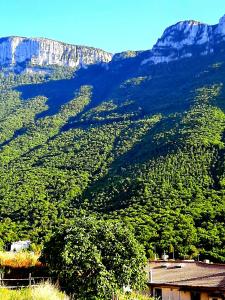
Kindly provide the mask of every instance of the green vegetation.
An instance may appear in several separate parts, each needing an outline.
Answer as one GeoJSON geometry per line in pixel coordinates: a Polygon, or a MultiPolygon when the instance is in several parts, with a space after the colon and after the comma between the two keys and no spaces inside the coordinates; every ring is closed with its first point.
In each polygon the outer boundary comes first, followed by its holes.
{"type": "MultiPolygon", "coordinates": [[[[147,257],[160,256],[164,251],[177,258],[208,258],[218,262],[225,262],[225,83],[225,59],[222,55],[206,57],[157,66],[140,65],[144,53],[125,59],[111,62],[108,69],[99,65],[77,71],[72,78],[59,80],[46,78],[31,79],[18,76],[1,79],[0,111],[0,247],[3,249],[7,243],[20,239],[31,239],[34,244],[46,247],[45,253],[50,252],[49,247],[58,234],[60,252],[55,254],[56,262],[51,262],[52,269],[58,271],[54,264],[61,259],[66,264],[74,261],[74,257],[84,248],[84,243],[89,244],[94,267],[100,256],[98,246],[102,247],[104,239],[97,235],[99,231],[107,241],[110,227],[114,241],[121,245],[119,236],[114,229],[115,224],[122,228],[127,227],[131,233],[133,246],[141,244],[144,248],[147,257]],[[70,237],[70,245],[65,244],[65,226],[70,226],[76,233],[70,237]],[[76,238],[81,247],[72,251],[76,238]],[[65,247],[68,247],[71,257],[66,257],[65,247]],[[82,212],[87,225],[78,217],[82,212]],[[82,237],[80,227],[87,234],[82,237]],[[100,226],[106,229],[101,233],[100,226]]],[[[104,286],[101,281],[108,275],[109,268],[102,264],[100,269],[103,273],[100,277],[100,287],[104,286]]],[[[73,284],[78,285],[80,276],[67,284],[73,291],[73,284]]],[[[121,281],[113,280],[116,286],[121,287],[121,281]]],[[[72,269],[68,279],[78,270],[72,269]]],[[[62,72],[59,78],[70,77],[62,72]]]]}
{"type": "MultiPolygon", "coordinates": [[[[0,296],[2,299],[9,300],[68,300],[70,299],[66,294],[59,291],[58,288],[48,283],[44,283],[46,284],[41,284],[40,286],[33,288],[27,288],[19,290],[8,290],[7,288],[3,289],[0,289],[0,296]]],[[[120,300],[153,300],[153,299],[147,296],[134,292],[131,293],[125,295],[124,293],[119,293],[113,294],[118,296],[120,300]]]]}
{"type": "Polygon", "coordinates": [[[48,243],[46,243],[41,259],[48,265],[54,276],[58,277],[62,286],[65,286],[68,293],[72,293],[76,299],[110,299],[115,292],[124,286],[129,285],[136,289],[140,289],[145,286],[146,276],[144,269],[146,265],[146,261],[143,247],[137,243],[134,236],[130,230],[122,225],[118,222],[103,221],[80,212],[75,218],[74,222],[62,227],[59,231],[54,234],[48,243]]]}
{"type": "Polygon", "coordinates": [[[69,297],[67,296],[63,293],[59,291],[58,291],[57,287],[54,286],[48,283],[44,283],[46,284],[41,284],[40,286],[32,288],[26,288],[19,290],[9,290],[5,288],[0,289],[0,297],[1,299],[10,300],[69,300],[69,297]]]}
{"type": "Polygon", "coordinates": [[[152,297],[142,294],[135,292],[131,292],[133,293],[125,294],[121,294],[120,292],[119,296],[119,300],[155,300],[152,297]]]}
{"type": "Polygon", "coordinates": [[[40,254],[36,254],[33,252],[28,251],[16,252],[17,253],[12,252],[0,251],[0,267],[20,268],[26,268],[40,265],[40,262],[38,261],[40,254]]]}

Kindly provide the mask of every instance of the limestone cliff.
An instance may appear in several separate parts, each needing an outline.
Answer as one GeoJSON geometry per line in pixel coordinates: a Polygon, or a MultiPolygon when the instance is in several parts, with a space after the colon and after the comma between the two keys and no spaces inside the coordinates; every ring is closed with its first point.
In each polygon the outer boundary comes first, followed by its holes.
{"type": "Polygon", "coordinates": [[[157,42],[154,46],[149,52],[149,56],[147,59],[143,60],[142,64],[149,63],[155,64],[162,63],[168,63],[168,62],[185,58],[196,56],[200,56],[209,55],[215,53],[219,49],[225,40],[225,15],[220,20],[218,24],[214,25],[210,25],[195,21],[183,21],[169,27],[165,30],[161,38],[159,38],[157,42]]]}
{"type": "Polygon", "coordinates": [[[35,38],[13,37],[0,38],[0,67],[9,70],[23,72],[21,71],[34,72],[43,70],[43,67],[52,66],[56,66],[77,68],[86,66],[97,63],[106,63],[110,61],[112,57],[112,54],[96,48],[68,44],[44,38],[35,38]]]}

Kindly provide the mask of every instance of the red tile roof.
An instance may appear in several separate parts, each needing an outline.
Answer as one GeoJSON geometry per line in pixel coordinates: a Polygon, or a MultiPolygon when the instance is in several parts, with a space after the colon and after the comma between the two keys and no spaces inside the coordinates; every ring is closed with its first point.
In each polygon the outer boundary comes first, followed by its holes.
{"type": "Polygon", "coordinates": [[[152,284],[170,285],[177,286],[203,287],[212,288],[216,288],[221,290],[225,290],[225,265],[219,264],[211,264],[199,262],[195,262],[177,261],[176,262],[170,261],[158,261],[154,262],[150,262],[149,267],[152,273],[152,284]]]}

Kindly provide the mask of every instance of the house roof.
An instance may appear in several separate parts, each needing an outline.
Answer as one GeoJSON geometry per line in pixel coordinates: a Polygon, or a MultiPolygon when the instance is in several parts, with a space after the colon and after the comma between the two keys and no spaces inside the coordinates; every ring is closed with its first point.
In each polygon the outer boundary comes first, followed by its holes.
{"type": "Polygon", "coordinates": [[[225,290],[225,265],[221,264],[212,264],[200,262],[196,262],[192,261],[191,262],[183,261],[156,261],[149,263],[149,272],[151,269],[152,275],[152,281],[148,283],[154,285],[160,284],[161,285],[187,287],[217,288],[217,290],[225,290]]]}

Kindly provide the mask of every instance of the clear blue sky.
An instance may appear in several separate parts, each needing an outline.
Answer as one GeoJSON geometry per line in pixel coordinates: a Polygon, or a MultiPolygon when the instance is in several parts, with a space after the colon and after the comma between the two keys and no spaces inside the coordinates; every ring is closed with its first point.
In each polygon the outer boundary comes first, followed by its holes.
{"type": "Polygon", "coordinates": [[[150,49],[166,27],[175,23],[180,20],[193,19],[212,24],[217,23],[220,17],[225,14],[225,0],[0,0],[0,36],[17,35],[31,37],[45,37],[59,40],[70,43],[99,47],[112,52],[118,52],[129,49],[133,50],[150,49]]]}

